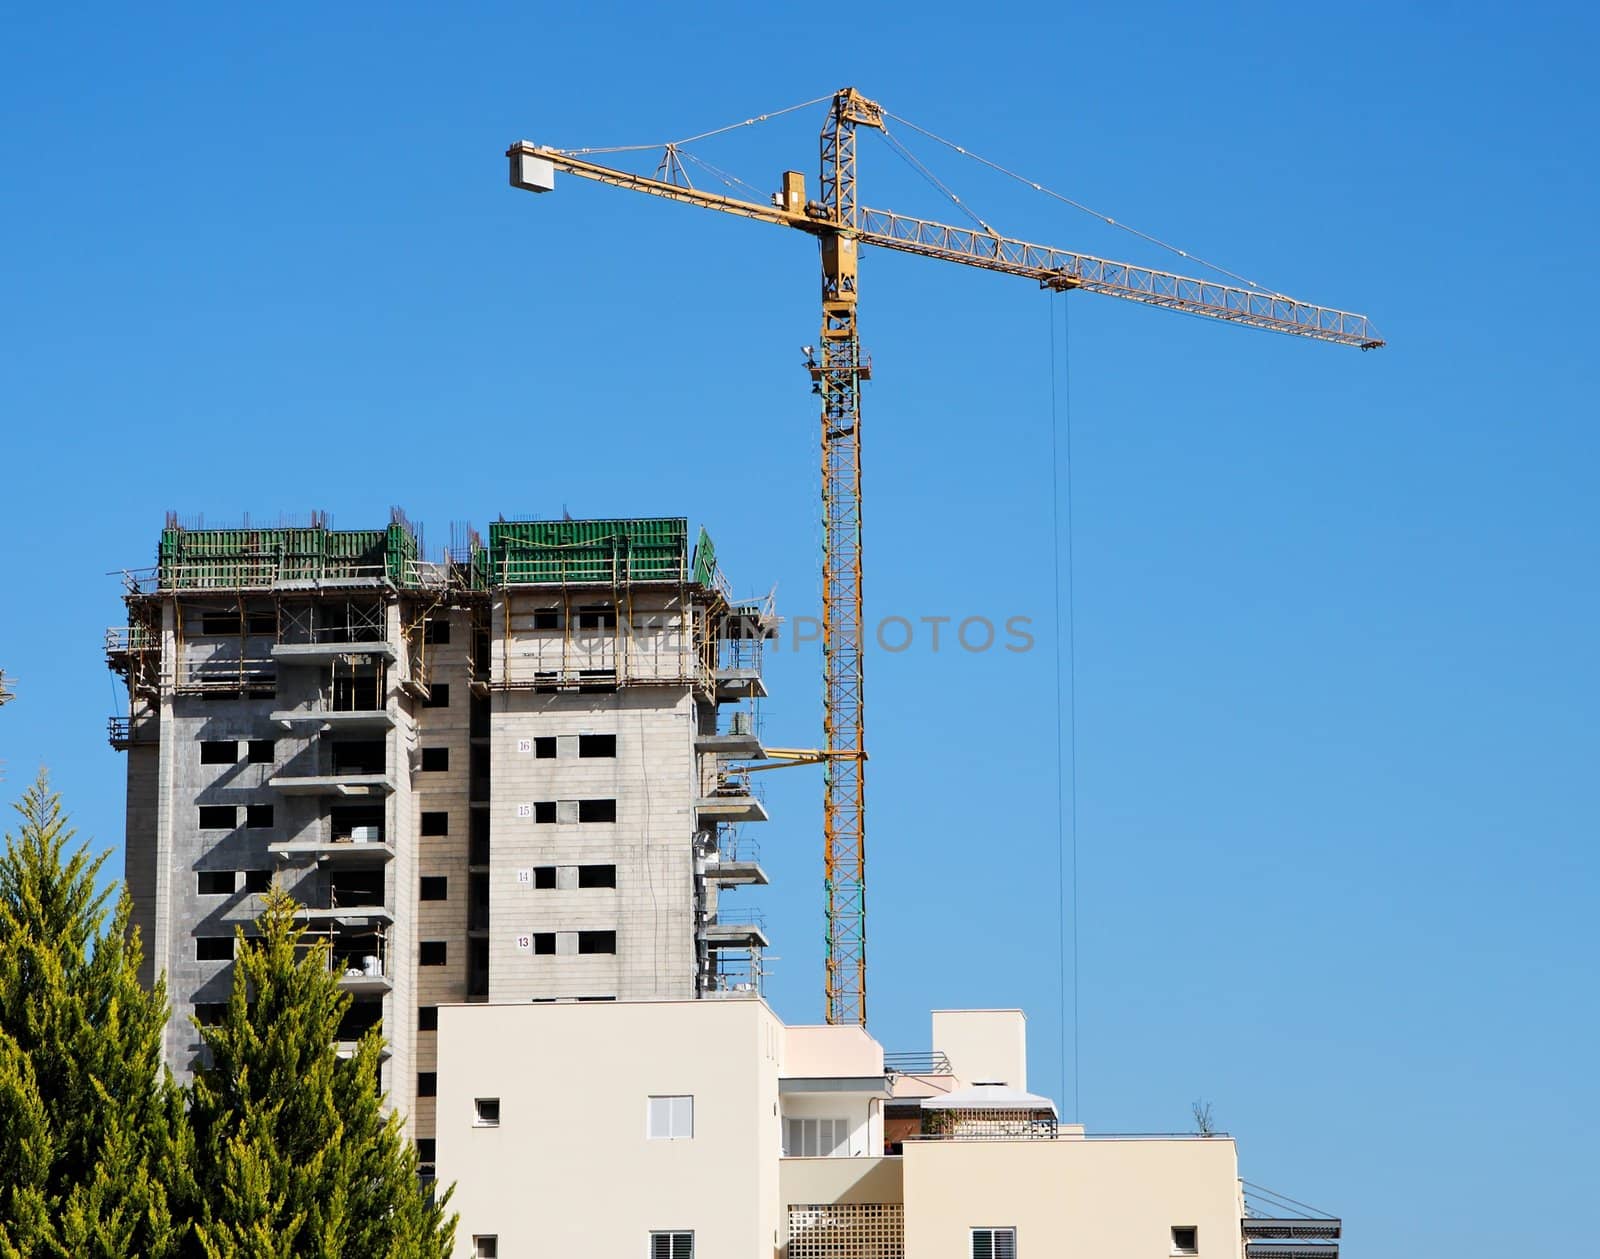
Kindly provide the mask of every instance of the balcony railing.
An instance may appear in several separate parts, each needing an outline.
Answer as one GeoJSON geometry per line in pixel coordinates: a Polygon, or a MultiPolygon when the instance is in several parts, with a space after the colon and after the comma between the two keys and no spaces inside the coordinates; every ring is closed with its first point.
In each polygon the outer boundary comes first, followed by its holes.
{"type": "Polygon", "coordinates": [[[1005,1140],[1055,1140],[1061,1135],[1059,1122],[1053,1117],[1029,1117],[948,1111],[943,1113],[956,1117],[950,1128],[905,1135],[903,1141],[982,1141],[1005,1140]]]}
{"type": "Polygon", "coordinates": [[[135,745],[153,745],[159,741],[159,725],[154,717],[143,718],[136,723],[126,716],[114,716],[108,719],[108,740],[113,749],[123,751],[135,745]]]}
{"type": "Polygon", "coordinates": [[[159,632],[141,625],[107,628],[105,638],[105,650],[108,657],[139,651],[159,650],[162,646],[159,632]]]}

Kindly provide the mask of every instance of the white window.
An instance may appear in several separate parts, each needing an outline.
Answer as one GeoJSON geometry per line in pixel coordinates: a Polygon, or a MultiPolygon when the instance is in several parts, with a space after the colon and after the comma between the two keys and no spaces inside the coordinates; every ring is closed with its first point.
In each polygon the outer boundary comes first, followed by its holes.
{"type": "Polygon", "coordinates": [[[816,1157],[849,1156],[850,1121],[842,1118],[786,1118],[784,1133],[784,1156],[789,1157],[816,1157]]]}
{"type": "Polygon", "coordinates": [[[473,1235],[473,1253],[474,1259],[498,1259],[498,1242],[497,1235],[473,1235]]]}
{"type": "Polygon", "coordinates": [[[474,1126],[487,1127],[498,1127],[500,1123],[500,1098],[477,1098],[474,1103],[475,1111],[474,1126]]]}
{"type": "Polygon", "coordinates": [[[650,1235],[650,1259],[693,1259],[694,1251],[694,1233],[690,1231],[652,1231],[650,1235]]]}
{"type": "Polygon", "coordinates": [[[687,1139],[693,1137],[693,1118],[694,1100],[692,1095],[674,1095],[670,1096],[651,1096],[648,1100],[648,1138],[653,1139],[687,1139]]]}
{"type": "Polygon", "coordinates": [[[1172,1244],[1171,1253],[1176,1256],[1190,1256],[1198,1254],[1198,1230],[1196,1226],[1172,1226],[1171,1231],[1172,1244]]]}
{"type": "Polygon", "coordinates": [[[971,1239],[971,1259],[1016,1259],[1016,1231],[1014,1227],[972,1228],[971,1239]]]}

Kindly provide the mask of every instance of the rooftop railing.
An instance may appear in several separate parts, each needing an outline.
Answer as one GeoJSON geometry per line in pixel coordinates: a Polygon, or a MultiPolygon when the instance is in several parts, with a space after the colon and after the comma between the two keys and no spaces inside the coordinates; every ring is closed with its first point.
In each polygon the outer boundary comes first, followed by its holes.
{"type": "Polygon", "coordinates": [[[948,1056],[941,1051],[888,1052],[884,1053],[884,1065],[886,1073],[906,1075],[949,1075],[953,1074],[948,1056]]]}

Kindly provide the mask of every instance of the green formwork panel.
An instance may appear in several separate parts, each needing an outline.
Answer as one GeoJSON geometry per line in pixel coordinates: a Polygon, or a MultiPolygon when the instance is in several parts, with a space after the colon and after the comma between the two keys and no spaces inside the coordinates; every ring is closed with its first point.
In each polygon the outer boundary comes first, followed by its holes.
{"type": "Polygon", "coordinates": [[[694,580],[699,584],[707,586],[714,584],[716,569],[715,547],[707,531],[703,527],[699,533],[694,552],[693,561],[694,580]]]}
{"type": "Polygon", "coordinates": [[[406,526],[396,523],[389,525],[385,535],[384,546],[386,574],[391,582],[397,586],[405,586],[412,584],[419,557],[419,551],[416,537],[406,526]]]}
{"type": "Polygon", "coordinates": [[[686,576],[687,522],[684,518],[563,521],[504,521],[491,523],[489,553],[491,583],[504,585],[613,583],[623,581],[682,581],[686,576]]]}
{"type": "Polygon", "coordinates": [[[319,528],[294,528],[227,530],[164,529],[158,551],[158,579],[162,589],[206,589],[261,588],[289,582],[385,578],[397,585],[407,585],[415,572],[418,550],[415,538],[403,525],[390,525],[387,529],[336,531],[319,528]]]}

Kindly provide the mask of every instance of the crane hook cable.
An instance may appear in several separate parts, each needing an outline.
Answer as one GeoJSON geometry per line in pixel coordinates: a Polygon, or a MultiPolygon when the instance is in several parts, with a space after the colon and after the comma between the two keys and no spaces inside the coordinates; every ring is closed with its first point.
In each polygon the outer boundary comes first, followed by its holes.
{"type": "Polygon", "coordinates": [[[1122,222],[971,151],[920,126],[901,116],[885,110],[884,114],[916,132],[968,158],[1032,189],[1161,248],[1270,296],[1292,300],[1280,291],[1264,285],[1122,222]]]}
{"type": "Polygon", "coordinates": [[[1063,292],[1062,371],[1065,425],[1058,428],[1056,320],[1054,294],[1050,303],[1051,518],[1055,632],[1055,757],[1058,885],[1057,894],[1060,1085],[1065,1103],[1067,1069],[1068,897],[1068,851],[1070,845],[1070,963],[1071,989],[1072,1121],[1082,1122],[1080,1093],[1078,798],[1077,772],[1075,564],[1073,464],[1070,378],[1070,306],[1063,292]],[[1066,438],[1066,550],[1068,714],[1067,747],[1063,750],[1062,653],[1062,566],[1059,437],[1066,438]],[[1065,784],[1061,768],[1065,749],[1069,769],[1065,784]]]}

